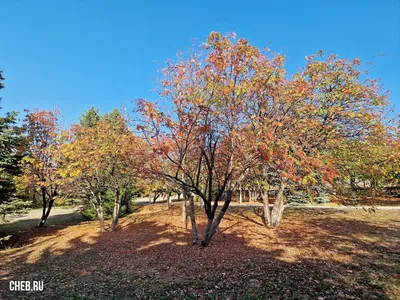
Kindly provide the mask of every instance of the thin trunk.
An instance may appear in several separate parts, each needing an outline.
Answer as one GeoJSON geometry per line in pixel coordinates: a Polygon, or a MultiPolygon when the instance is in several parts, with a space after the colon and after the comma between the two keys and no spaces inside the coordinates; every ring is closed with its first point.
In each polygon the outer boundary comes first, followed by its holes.
{"type": "Polygon", "coordinates": [[[377,190],[377,184],[376,180],[373,179],[371,182],[372,190],[372,196],[375,197],[377,193],[376,194],[377,190]]]}
{"type": "Polygon", "coordinates": [[[213,215],[209,215],[207,218],[207,224],[204,233],[203,242],[202,240],[202,245],[205,246],[207,246],[203,244],[207,241],[205,240],[209,240],[210,232],[213,224],[214,218],[214,216],[213,215]]]}
{"type": "Polygon", "coordinates": [[[154,195],[153,199],[153,203],[155,203],[157,199],[158,199],[161,194],[156,195],[158,194],[155,192],[154,195]]]}
{"type": "Polygon", "coordinates": [[[314,203],[314,198],[312,194],[309,186],[306,187],[306,192],[311,203],[314,203]]]}
{"type": "Polygon", "coordinates": [[[43,227],[45,223],[46,207],[47,203],[46,198],[46,188],[42,187],[41,189],[42,199],[42,214],[40,222],[37,227],[43,227]]]}
{"type": "Polygon", "coordinates": [[[192,245],[197,244],[198,242],[198,236],[196,223],[195,214],[195,207],[193,197],[190,193],[188,196],[189,202],[189,213],[191,221],[192,233],[192,245]]]}
{"type": "MultiPolygon", "coordinates": [[[[187,215],[187,201],[186,197],[183,197],[182,206],[182,222],[184,223],[185,227],[186,230],[188,228],[187,215]]],[[[178,194],[178,198],[179,196],[181,194],[178,194]]]]}
{"type": "Polygon", "coordinates": [[[263,192],[264,214],[264,219],[263,219],[265,226],[271,226],[271,212],[269,206],[269,201],[268,192],[268,188],[267,190],[263,192]]]}
{"type": "Polygon", "coordinates": [[[51,197],[49,197],[49,202],[47,207],[46,194],[46,189],[44,188],[42,188],[42,194],[43,206],[42,215],[39,225],[38,223],[38,227],[43,227],[45,224],[50,214],[54,201],[55,200],[51,197]]]}
{"type": "Polygon", "coordinates": [[[105,232],[104,217],[104,215],[102,205],[98,205],[100,206],[96,207],[97,214],[99,222],[100,230],[101,232],[105,232]]]}
{"type": "MultiPolygon", "coordinates": [[[[229,163],[227,183],[226,182],[225,191],[226,191],[224,196],[225,200],[223,205],[218,215],[212,223],[210,230],[206,230],[205,238],[202,243],[202,246],[206,247],[209,243],[216,232],[220,223],[224,216],[228,208],[231,201],[234,187],[232,183],[232,180],[230,176],[232,175],[231,173],[233,169],[233,156],[231,155],[229,163]]],[[[231,146],[233,150],[233,143],[231,140],[231,146]]],[[[215,211],[213,211],[213,219],[214,217],[215,211]]],[[[211,197],[209,200],[211,201],[211,197]]]]}
{"type": "Polygon", "coordinates": [[[239,190],[239,203],[242,204],[243,202],[243,200],[242,189],[240,185],[239,190]]]}
{"type": "MultiPolygon", "coordinates": [[[[185,184],[186,184],[186,178],[185,173],[182,173],[182,182],[185,182],[182,186],[184,195],[183,195],[185,199],[184,202],[187,200],[189,201],[189,214],[191,222],[192,240],[192,245],[194,245],[198,243],[198,237],[196,221],[195,216],[195,208],[193,196],[191,192],[190,192],[185,184]]],[[[185,166],[185,160],[183,157],[182,166],[185,166]]]]}
{"type": "Polygon", "coordinates": [[[54,201],[54,199],[52,198],[49,199],[49,204],[47,208],[46,215],[45,213],[45,218],[44,220],[46,221],[50,214],[54,201]]]}
{"type": "Polygon", "coordinates": [[[166,201],[167,207],[168,211],[170,208],[170,203],[171,193],[169,193],[168,192],[166,201]]]}
{"type": "Polygon", "coordinates": [[[112,223],[110,229],[111,233],[113,230],[114,232],[117,225],[119,218],[121,210],[121,204],[120,189],[118,188],[116,189],[114,207],[113,214],[113,218],[112,223]]]}
{"type": "MultiPolygon", "coordinates": [[[[214,220],[208,231],[206,227],[205,237],[203,241],[202,242],[202,246],[206,247],[209,243],[216,232],[218,228],[220,223],[224,216],[228,208],[231,201],[232,195],[232,191],[231,189],[226,192],[225,199],[224,203],[218,215],[214,220]]],[[[207,222],[207,226],[208,228],[208,224],[207,222]]],[[[208,222],[210,221],[209,219],[208,222]]]]}
{"type": "Polygon", "coordinates": [[[105,232],[104,220],[104,216],[102,204],[102,200],[101,195],[92,191],[91,190],[92,197],[93,198],[89,197],[93,205],[96,210],[98,221],[99,219],[99,224],[100,230],[101,232],[105,232]]]}
{"type": "Polygon", "coordinates": [[[284,195],[285,184],[282,182],[275,201],[274,204],[271,215],[271,225],[275,227],[279,227],[282,217],[284,209],[285,196],[284,195]]]}

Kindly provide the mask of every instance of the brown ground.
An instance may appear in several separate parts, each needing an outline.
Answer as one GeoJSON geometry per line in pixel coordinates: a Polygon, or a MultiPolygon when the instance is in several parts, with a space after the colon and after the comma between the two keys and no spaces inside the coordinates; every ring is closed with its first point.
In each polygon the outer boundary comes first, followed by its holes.
{"type": "MultiPolygon", "coordinates": [[[[138,208],[139,212],[122,219],[117,232],[100,234],[96,222],[81,222],[67,227],[65,223],[49,222],[49,227],[41,229],[36,228],[15,232],[8,249],[0,251],[0,277],[3,281],[0,287],[0,299],[206,299],[400,299],[400,211],[378,211],[371,213],[360,210],[341,211],[313,209],[286,210],[284,221],[279,229],[268,229],[261,225],[260,209],[232,208],[224,220],[219,231],[208,248],[188,245],[190,231],[184,229],[180,220],[180,207],[174,204],[168,212],[162,203],[138,208]],[[8,292],[8,280],[44,280],[44,292],[8,292]]],[[[204,220],[199,217],[199,222],[204,226],[204,220]]]]}

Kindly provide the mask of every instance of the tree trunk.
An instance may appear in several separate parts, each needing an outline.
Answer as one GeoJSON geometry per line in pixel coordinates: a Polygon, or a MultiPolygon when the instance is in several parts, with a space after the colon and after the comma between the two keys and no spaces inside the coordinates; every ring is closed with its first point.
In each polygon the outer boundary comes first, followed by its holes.
{"type": "Polygon", "coordinates": [[[284,182],[283,184],[282,182],[275,201],[274,204],[271,215],[271,225],[275,227],[279,227],[282,217],[284,209],[285,197],[284,192],[285,186],[284,182]]]}
{"type": "Polygon", "coordinates": [[[161,194],[156,195],[158,194],[155,192],[154,191],[153,203],[155,203],[157,199],[158,199],[161,194]]]}
{"type": "Polygon", "coordinates": [[[46,207],[47,203],[46,198],[46,192],[45,188],[41,188],[42,200],[42,215],[41,220],[37,227],[43,227],[45,222],[44,217],[46,213],[46,207]]]}
{"type": "Polygon", "coordinates": [[[242,204],[243,202],[243,200],[242,189],[240,185],[239,190],[239,203],[242,204]]]}
{"type": "Polygon", "coordinates": [[[169,211],[170,207],[170,203],[171,193],[168,193],[167,195],[166,202],[167,208],[169,211]]]}
{"type": "Polygon", "coordinates": [[[376,194],[377,188],[377,181],[373,179],[371,181],[372,192],[372,196],[375,197],[377,193],[376,194]]]}
{"type": "Polygon", "coordinates": [[[195,208],[193,196],[191,194],[187,195],[187,196],[189,200],[189,213],[191,221],[192,233],[192,245],[197,244],[198,242],[198,236],[196,223],[195,214],[195,208]]]}
{"type": "MultiPolygon", "coordinates": [[[[186,230],[188,228],[187,215],[187,201],[186,197],[183,197],[182,206],[182,222],[184,223],[185,227],[186,230]]],[[[181,194],[178,194],[178,198],[179,196],[181,194]]]]}
{"type": "Polygon", "coordinates": [[[264,219],[263,219],[265,226],[271,226],[271,212],[269,207],[269,203],[268,190],[267,190],[262,193],[263,198],[263,202],[264,206],[263,205],[264,211],[264,219]]]}
{"type": "Polygon", "coordinates": [[[111,233],[113,230],[114,232],[117,225],[119,219],[121,208],[121,203],[120,190],[121,189],[117,188],[115,194],[115,199],[114,206],[112,223],[110,229],[111,233]]]}
{"type": "Polygon", "coordinates": [[[104,217],[104,215],[102,205],[100,205],[96,207],[97,214],[99,222],[100,230],[101,232],[105,232],[104,217]]]}
{"type": "Polygon", "coordinates": [[[95,209],[96,209],[97,217],[99,221],[100,230],[101,232],[105,232],[104,220],[104,216],[102,204],[102,199],[100,194],[93,191],[91,191],[92,197],[89,197],[95,209]]]}
{"type": "Polygon", "coordinates": [[[47,207],[46,192],[46,188],[41,188],[42,194],[43,207],[42,214],[40,222],[37,227],[43,227],[45,224],[50,214],[54,201],[55,200],[51,197],[49,197],[49,202],[47,207]]]}
{"type": "Polygon", "coordinates": [[[220,223],[224,216],[228,208],[231,201],[232,195],[232,190],[230,190],[226,192],[225,200],[223,205],[218,215],[209,227],[209,224],[208,224],[210,220],[208,220],[207,227],[206,226],[205,236],[204,240],[202,242],[202,246],[205,247],[209,245],[209,243],[216,232],[218,228],[220,223]]]}

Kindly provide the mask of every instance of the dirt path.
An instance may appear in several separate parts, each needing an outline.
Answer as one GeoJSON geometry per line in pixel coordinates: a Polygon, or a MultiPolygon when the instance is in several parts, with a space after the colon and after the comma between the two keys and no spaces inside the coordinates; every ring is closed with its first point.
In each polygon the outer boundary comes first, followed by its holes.
{"type": "MultiPolygon", "coordinates": [[[[7,223],[10,223],[18,221],[40,219],[42,214],[42,209],[40,208],[38,209],[33,209],[24,214],[12,215],[7,215],[5,219],[7,223]]],[[[68,215],[70,214],[77,213],[79,209],[78,207],[74,208],[69,208],[53,207],[51,211],[50,216],[68,215]]]]}

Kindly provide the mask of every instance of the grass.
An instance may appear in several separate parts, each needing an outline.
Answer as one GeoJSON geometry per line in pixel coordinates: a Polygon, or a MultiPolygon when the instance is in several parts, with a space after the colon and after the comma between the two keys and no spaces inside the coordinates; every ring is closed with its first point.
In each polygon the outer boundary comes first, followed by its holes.
{"type": "MultiPolygon", "coordinates": [[[[190,230],[185,229],[180,220],[180,207],[174,204],[168,212],[162,203],[139,207],[137,213],[122,219],[117,232],[100,234],[96,222],[83,222],[77,218],[66,226],[64,222],[49,221],[49,227],[41,229],[35,228],[23,230],[21,224],[13,234],[14,240],[0,254],[1,299],[211,299],[400,299],[400,217],[398,211],[378,211],[371,213],[361,210],[286,209],[281,228],[269,229],[261,225],[260,209],[232,208],[223,221],[217,234],[208,248],[189,246],[190,230]],[[44,292],[8,292],[8,280],[44,280],[44,292]]],[[[199,210],[198,217],[200,229],[204,228],[205,221],[199,210]]]]}

